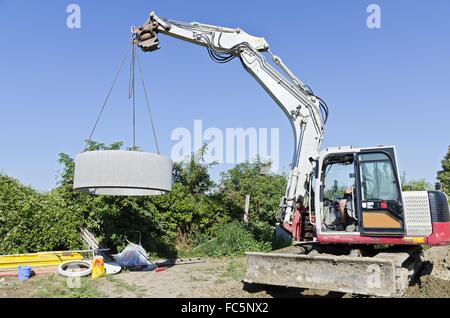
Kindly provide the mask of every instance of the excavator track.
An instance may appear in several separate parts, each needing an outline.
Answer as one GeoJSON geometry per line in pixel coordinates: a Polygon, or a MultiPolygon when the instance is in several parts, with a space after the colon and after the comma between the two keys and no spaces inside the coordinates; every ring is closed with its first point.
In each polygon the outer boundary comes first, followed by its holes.
{"type": "Polygon", "coordinates": [[[290,248],[266,253],[246,253],[247,261],[247,272],[244,281],[248,283],[323,290],[347,293],[387,297],[396,297],[402,295],[407,287],[410,280],[416,273],[421,266],[420,253],[416,248],[387,250],[376,254],[372,257],[362,257],[345,255],[317,254],[312,254],[305,255],[296,253],[290,248]]]}

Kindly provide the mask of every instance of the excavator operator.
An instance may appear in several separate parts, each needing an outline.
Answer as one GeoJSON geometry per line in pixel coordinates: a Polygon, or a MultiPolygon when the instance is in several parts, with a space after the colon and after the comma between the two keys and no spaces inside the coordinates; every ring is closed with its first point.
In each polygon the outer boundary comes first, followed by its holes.
{"type": "Polygon", "coordinates": [[[337,201],[338,208],[340,220],[341,225],[345,228],[346,231],[351,232],[355,231],[356,230],[355,223],[356,220],[350,216],[349,217],[348,210],[354,211],[353,210],[352,203],[353,193],[352,188],[347,188],[344,192],[343,198],[338,200],[337,201]]]}

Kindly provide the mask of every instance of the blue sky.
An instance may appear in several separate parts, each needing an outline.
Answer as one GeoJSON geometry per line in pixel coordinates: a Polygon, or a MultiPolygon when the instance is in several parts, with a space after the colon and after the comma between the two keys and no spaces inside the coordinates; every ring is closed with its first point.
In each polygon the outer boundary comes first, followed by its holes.
{"type": "MultiPolygon", "coordinates": [[[[353,145],[357,146],[396,145],[401,172],[405,171],[409,179],[425,178],[432,182],[450,143],[450,2],[446,0],[420,1],[324,1],[244,1],[230,0],[226,2],[202,1],[123,1],[89,0],[18,1],[0,0],[0,171],[42,190],[54,187],[59,166],[57,162],[58,153],[64,152],[74,156],[83,148],[83,141],[89,134],[118,64],[127,46],[131,25],[138,25],[145,21],[150,10],[167,18],[241,28],[252,34],[265,37],[274,53],[278,54],[297,76],[327,101],[331,112],[323,146],[353,145]],[[366,28],[366,8],[371,3],[379,4],[382,10],[382,29],[366,28]],[[76,2],[81,8],[81,29],[67,29],[66,24],[66,6],[76,2]]],[[[175,142],[170,140],[170,133],[177,127],[193,128],[194,119],[202,119],[204,127],[280,128],[281,167],[287,167],[292,154],[293,137],[287,119],[265,92],[243,68],[237,59],[222,66],[210,60],[205,49],[161,35],[161,50],[141,57],[157,127],[162,153],[169,154],[175,142]]],[[[131,115],[127,92],[127,75],[124,71],[93,139],[108,143],[119,139],[131,144],[131,115]]],[[[138,145],[149,151],[155,151],[142,98],[138,101],[138,145]]],[[[214,169],[213,175],[231,166],[224,163],[214,169]]]]}

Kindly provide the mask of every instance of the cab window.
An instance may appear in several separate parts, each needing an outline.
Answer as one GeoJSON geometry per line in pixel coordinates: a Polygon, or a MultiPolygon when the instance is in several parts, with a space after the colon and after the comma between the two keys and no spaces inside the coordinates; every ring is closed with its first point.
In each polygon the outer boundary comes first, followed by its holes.
{"type": "Polygon", "coordinates": [[[324,197],[326,201],[333,202],[340,198],[344,198],[344,193],[346,189],[352,189],[355,184],[355,177],[353,159],[343,158],[341,162],[334,162],[327,165],[325,169],[324,186],[324,197]]]}
{"type": "Polygon", "coordinates": [[[397,181],[394,168],[390,159],[386,154],[379,153],[360,154],[360,163],[362,187],[362,201],[391,201],[398,200],[399,197],[397,181]]]}

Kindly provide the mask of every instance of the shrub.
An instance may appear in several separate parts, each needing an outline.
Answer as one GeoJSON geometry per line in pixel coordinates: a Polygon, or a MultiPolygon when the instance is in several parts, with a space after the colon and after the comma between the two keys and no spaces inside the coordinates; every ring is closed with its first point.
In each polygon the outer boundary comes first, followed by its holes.
{"type": "Polygon", "coordinates": [[[249,230],[245,228],[241,222],[235,220],[229,223],[223,224],[214,236],[202,235],[197,239],[197,246],[192,249],[190,253],[196,255],[213,257],[230,256],[237,256],[244,255],[245,252],[250,251],[269,251],[271,248],[271,242],[263,242],[257,241],[249,230]]]}
{"type": "Polygon", "coordinates": [[[284,195],[286,184],[286,180],[285,176],[270,173],[271,161],[261,161],[258,157],[255,161],[241,163],[223,173],[221,181],[219,193],[222,197],[223,205],[230,216],[238,219],[242,219],[243,215],[245,196],[250,194],[250,204],[249,208],[250,216],[250,222],[261,222],[273,225],[275,224],[275,212],[279,207],[280,198],[284,195]]]}
{"type": "Polygon", "coordinates": [[[63,201],[59,196],[52,192],[48,193],[40,193],[29,187],[21,185],[17,180],[4,175],[0,175],[0,236],[2,239],[0,242],[0,254],[22,253],[52,250],[61,250],[80,247],[80,242],[78,234],[78,227],[81,221],[78,215],[72,211],[67,210],[63,201]]]}
{"type": "MultiPolygon", "coordinates": [[[[139,231],[142,235],[142,245],[150,254],[171,257],[176,257],[176,243],[180,241],[189,241],[191,236],[200,232],[204,232],[214,224],[222,221],[224,211],[220,203],[214,199],[214,195],[209,193],[214,184],[210,179],[208,172],[209,165],[202,163],[201,153],[184,162],[175,164],[173,175],[173,184],[172,191],[164,195],[151,197],[129,197],[93,196],[81,193],[74,193],[72,188],[74,173],[74,160],[68,154],[60,154],[59,162],[62,166],[59,185],[57,191],[65,203],[68,210],[76,210],[82,219],[82,224],[95,234],[104,246],[110,248],[112,252],[120,250],[126,245],[124,238],[125,233],[139,231]]],[[[104,144],[91,141],[88,146],[88,151],[101,150],[116,150],[122,148],[122,142],[117,142],[108,146],[104,144]]],[[[137,236],[130,234],[130,238],[137,243],[137,236]]]]}
{"type": "MultiPolygon", "coordinates": [[[[130,197],[96,196],[73,192],[73,183],[75,163],[73,158],[66,154],[60,154],[58,161],[61,165],[58,186],[49,193],[41,193],[29,187],[22,185],[15,179],[0,174],[0,254],[18,253],[79,248],[82,244],[79,237],[79,227],[86,227],[98,238],[102,247],[109,247],[113,253],[120,250],[126,245],[125,234],[133,241],[138,242],[134,232],[139,231],[142,235],[142,245],[150,254],[174,258],[177,254],[177,245],[186,247],[197,246],[196,253],[211,256],[241,255],[246,251],[269,251],[273,233],[274,211],[284,190],[285,178],[269,173],[270,163],[258,161],[240,164],[223,175],[220,189],[216,191],[215,185],[207,172],[211,165],[203,162],[206,146],[189,159],[174,166],[172,191],[162,196],[148,197],[130,197]],[[250,209],[250,226],[246,229],[239,221],[229,222],[242,217],[245,194],[252,194],[250,209]]],[[[87,143],[87,151],[104,150],[116,150],[122,148],[122,141],[108,145],[91,141],[87,143]]]]}

